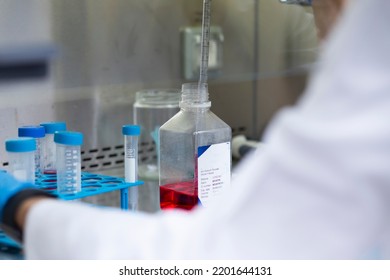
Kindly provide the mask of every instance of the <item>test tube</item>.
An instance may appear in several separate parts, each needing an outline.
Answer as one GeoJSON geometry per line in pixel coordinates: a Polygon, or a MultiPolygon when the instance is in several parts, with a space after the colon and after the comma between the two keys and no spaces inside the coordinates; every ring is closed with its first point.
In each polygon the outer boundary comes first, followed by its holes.
{"type": "Polygon", "coordinates": [[[18,136],[21,137],[30,137],[34,138],[36,142],[35,161],[35,172],[38,177],[41,173],[43,168],[43,148],[42,150],[45,133],[45,128],[42,126],[23,126],[18,128],[18,136]]]}
{"type": "Polygon", "coordinates": [[[10,139],[5,141],[6,150],[8,154],[9,166],[9,172],[17,179],[21,181],[26,181],[31,183],[35,183],[35,158],[36,142],[34,138],[28,137],[18,137],[20,138],[10,139]]]}
{"type": "MultiPolygon", "coordinates": [[[[125,181],[129,183],[135,183],[138,179],[138,140],[140,133],[140,126],[136,125],[124,125],[122,128],[122,132],[124,136],[125,158],[125,181]]],[[[132,211],[136,211],[138,207],[138,186],[133,186],[128,189],[121,189],[121,198],[122,208],[127,208],[132,211]],[[128,205],[128,207],[125,206],[128,205]]]]}
{"type": "Polygon", "coordinates": [[[79,132],[63,131],[54,133],[54,141],[56,144],[56,155],[57,185],[57,189],[58,193],[63,194],[73,194],[81,191],[81,147],[83,140],[83,134],[79,132]]]}
{"type": "Polygon", "coordinates": [[[43,146],[43,173],[46,174],[56,174],[56,146],[54,140],[54,133],[58,131],[66,131],[66,123],[64,122],[47,122],[39,124],[44,127],[46,135],[44,139],[43,146]]]}

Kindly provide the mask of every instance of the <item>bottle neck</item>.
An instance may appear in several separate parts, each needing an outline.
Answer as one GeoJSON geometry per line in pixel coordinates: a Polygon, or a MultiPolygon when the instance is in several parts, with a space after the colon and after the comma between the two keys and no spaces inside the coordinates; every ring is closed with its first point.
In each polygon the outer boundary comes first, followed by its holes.
{"type": "Polygon", "coordinates": [[[205,110],[209,110],[211,106],[211,103],[208,98],[209,97],[207,84],[203,84],[200,88],[198,84],[194,84],[189,83],[191,84],[183,84],[182,89],[181,101],[179,105],[181,109],[186,111],[189,110],[194,111],[205,110]]]}
{"type": "Polygon", "coordinates": [[[192,103],[180,102],[180,108],[182,111],[195,112],[202,112],[209,111],[211,106],[211,102],[209,100],[208,102],[196,103],[192,103]]]}

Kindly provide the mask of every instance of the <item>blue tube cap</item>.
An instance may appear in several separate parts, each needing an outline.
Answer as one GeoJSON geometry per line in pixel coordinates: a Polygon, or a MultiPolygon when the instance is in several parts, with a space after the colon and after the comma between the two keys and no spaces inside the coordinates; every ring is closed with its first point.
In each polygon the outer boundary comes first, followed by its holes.
{"type": "Polygon", "coordinates": [[[122,131],[123,135],[130,136],[139,136],[140,134],[140,130],[141,130],[139,125],[125,125],[122,127],[122,131]]]}
{"type": "Polygon", "coordinates": [[[20,138],[10,139],[5,141],[6,151],[9,152],[28,152],[35,151],[36,149],[36,142],[34,138],[28,137],[18,137],[20,138]]]}
{"type": "Polygon", "coordinates": [[[66,131],[66,123],[64,122],[47,122],[45,123],[41,123],[40,126],[43,126],[45,129],[46,134],[53,134],[58,131],[66,131]]]}
{"type": "Polygon", "coordinates": [[[54,134],[54,142],[60,144],[74,146],[79,146],[83,144],[83,134],[79,132],[67,131],[59,131],[54,134]]]}
{"type": "Polygon", "coordinates": [[[18,136],[21,137],[28,137],[37,138],[41,138],[45,137],[45,128],[42,126],[24,126],[18,128],[18,136]]]}

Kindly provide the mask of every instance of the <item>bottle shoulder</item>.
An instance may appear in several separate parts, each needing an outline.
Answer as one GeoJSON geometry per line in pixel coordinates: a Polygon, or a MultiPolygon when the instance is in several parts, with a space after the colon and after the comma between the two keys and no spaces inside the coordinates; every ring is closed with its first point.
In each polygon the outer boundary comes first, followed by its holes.
{"type": "Polygon", "coordinates": [[[181,110],[169,120],[161,126],[161,130],[175,130],[184,131],[190,130],[194,131],[199,130],[205,130],[226,129],[230,129],[230,126],[210,110],[197,110],[181,110]]]}

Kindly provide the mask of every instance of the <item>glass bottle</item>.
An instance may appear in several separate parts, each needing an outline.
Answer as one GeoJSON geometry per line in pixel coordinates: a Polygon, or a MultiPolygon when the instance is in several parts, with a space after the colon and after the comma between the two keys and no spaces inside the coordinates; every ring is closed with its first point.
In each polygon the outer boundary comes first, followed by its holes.
{"type": "Polygon", "coordinates": [[[181,93],[179,89],[147,89],[136,92],[136,101],[133,106],[134,112],[134,123],[141,126],[141,134],[139,140],[142,157],[139,162],[138,173],[140,179],[145,183],[139,190],[140,203],[139,204],[139,210],[149,212],[155,212],[160,210],[160,206],[158,160],[159,137],[158,136],[159,128],[179,111],[179,105],[181,93]]]}
{"type": "Polygon", "coordinates": [[[208,98],[208,89],[206,83],[201,90],[202,94],[198,94],[198,84],[184,84],[182,88],[182,99],[180,103],[180,111],[160,128],[160,150],[159,165],[160,203],[161,209],[179,208],[189,210],[200,204],[206,207],[224,190],[230,187],[231,167],[231,128],[210,110],[211,104],[208,98]]]}

